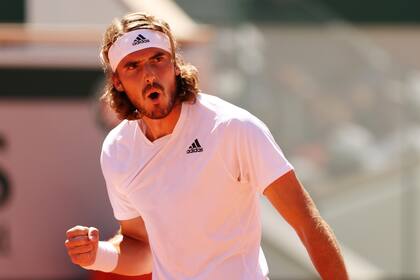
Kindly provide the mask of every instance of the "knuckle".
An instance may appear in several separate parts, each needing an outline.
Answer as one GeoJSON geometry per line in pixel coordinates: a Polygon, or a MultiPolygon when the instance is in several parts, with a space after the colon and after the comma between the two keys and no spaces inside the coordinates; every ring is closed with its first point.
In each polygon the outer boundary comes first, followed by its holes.
{"type": "Polygon", "coordinates": [[[68,237],[72,235],[73,233],[77,231],[77,226],[75,226],[71,228],[66,231],[66,236],[68,237]]]}
{"type": "Polygon", "coordinates": [[[74,228],[71,228],[67,230],[66,233],[67,237],[71,232],[72,234],[73,229],[74,228]]]}
{"type": "Polygon", "coordinates": [[[65,243],[66,248],[70,249],[74,247],[75,246],[75,242],[71,241],[69,241],[65,243]]]}
{"type": "Polygon", "coordinates": [[[87,227],[79,225],[75,226],[75,231],[82,232],[83,232],[87,230],[87,227]]]}

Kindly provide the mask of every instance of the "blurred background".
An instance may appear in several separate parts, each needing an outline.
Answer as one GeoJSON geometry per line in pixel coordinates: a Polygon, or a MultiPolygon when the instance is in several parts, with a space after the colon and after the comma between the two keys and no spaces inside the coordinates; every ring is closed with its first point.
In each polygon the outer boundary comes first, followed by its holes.
{"type": "MultiPolygon", "coordinates": [[[[0,279],[88,279],[92,275],[70,263],[64,247],[65,231],[76,224],[99,227],[103,239],[111,237],[118,227],[113,218],[99,164],[101,144],[108,130],[117,123],[114,116],[97,101],[103,86],[103,73],[98,57],[102,33],[111,20],[132,11],[145,11],[162,17],[170,23],[180,43],[184,57],[199,68],[202,91],[219,96],[247,109],[266,123],[340,241],[352,279],[420,279],[419,201],[420,137],[420,2],[413,0],[378,0],[356,1],[326,0],[156,0],[152,1],[108,0],[1,0],[0,8],[0,279]]],[[[306,252],[294,232],[262,197],[263,247],[269,264],[271,279],[317,279],[316,274],[306,252]]]]}

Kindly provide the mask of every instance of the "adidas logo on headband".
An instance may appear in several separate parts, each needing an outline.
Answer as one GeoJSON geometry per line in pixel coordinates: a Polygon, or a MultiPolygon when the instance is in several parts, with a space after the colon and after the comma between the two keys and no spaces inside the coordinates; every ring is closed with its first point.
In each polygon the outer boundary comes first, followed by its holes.
{"type": "Polygon", "coordinates": [[[140,34],[138,34],[138,35],[134,41],[133,41],[132,45],[134,46],[139,44],[146,43],[150,42],[150,40],[149,40],[140,34]]]}

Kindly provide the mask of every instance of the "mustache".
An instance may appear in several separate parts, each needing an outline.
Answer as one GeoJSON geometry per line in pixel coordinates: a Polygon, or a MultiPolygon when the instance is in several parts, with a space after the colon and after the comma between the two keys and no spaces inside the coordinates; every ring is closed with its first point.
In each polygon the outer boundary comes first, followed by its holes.
{"type": "Polygon", "coordinates": [[[142,91],[143,96],[145,96],[147,92],[154,88],[159,90],[163,92],[164,91],[164,87],[160,84],[156,82],[151,83],[153,84],[149,84],[144,87],[142,91]]]}

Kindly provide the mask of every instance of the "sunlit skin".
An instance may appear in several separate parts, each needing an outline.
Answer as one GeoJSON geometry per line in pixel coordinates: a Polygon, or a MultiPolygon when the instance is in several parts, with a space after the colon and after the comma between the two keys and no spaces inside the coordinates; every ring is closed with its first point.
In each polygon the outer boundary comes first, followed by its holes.
{"type": "Polygon", "coordinates": [[[141,114],[147,128],[146,137],[153,141],[172,132],[180,115],[181,108],[181,104],[175,101],[176,85],[176,76],[179,75],[179,70],[175,65],[174,60],[171,54],[159,48],[147,48],[127,55],[117,66],[116,72],[113,76],[113,81],[115,88],[123,94],[127,94],[128,97],[141,114]]]}

